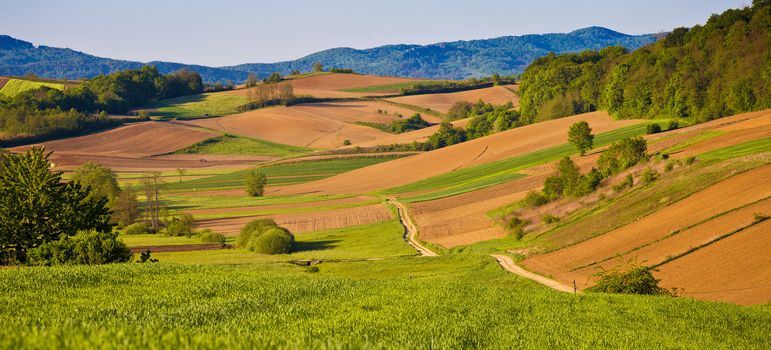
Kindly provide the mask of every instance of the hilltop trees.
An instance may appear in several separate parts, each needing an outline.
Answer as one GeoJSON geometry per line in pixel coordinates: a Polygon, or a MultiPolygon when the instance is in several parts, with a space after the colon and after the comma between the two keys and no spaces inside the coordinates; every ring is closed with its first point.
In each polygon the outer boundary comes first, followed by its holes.
{"type": "Polygon", "coordinates": [[[729,115],[771,107],[771,88],[768,84],[771,73],[769,39],[769,24],[771,20],[771,4],[767,1],[754,1],[752,7],[728,10],[720,15],[713,15],[704,26],[676,29],[662,40],[631,53],[620,47],[612,47],[597,51],[587,51],[577,54],[549,55],[536,60],[527,69],[521,79],[521,111],[524,117],[533,120],[543,120],[602,109],[607,110],[614,116],[624,118],[691,118],[698,122],[729,115]]]}
{"type": "Polygon", "coordinates": [[[581,156],[585,155],[586,151],[593,147],[593,142],[594,136],[591,129],[586,121],[580,121],[575,123],[569,128],[568,135],[568,141],[575,146],[578,150],[581,156]]]}
{"type": "Polygon", "coordinates": [[[5,253],[13,249],[15,259],[21,262],[26,262],[26,251],[44,243],[57,240],[65,236],[70,236],[81,230],[95,230],[99,232],[109,232],[112,226],[105,198],[92,196],[89,190],[76,182],[61,183],[61,173],[49,171],[51,164],[48,160],[49,155],[41,148],[32,148],[24,154],[8,156],[0,176],[0,248],[5,253]]]}

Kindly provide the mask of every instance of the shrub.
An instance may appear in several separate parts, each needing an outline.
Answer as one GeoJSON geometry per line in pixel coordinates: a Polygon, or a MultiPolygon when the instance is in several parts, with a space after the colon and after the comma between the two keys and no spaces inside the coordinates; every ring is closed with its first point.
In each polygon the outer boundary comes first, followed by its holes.
{"type": "Polygon", "coordinates": [[[649,134],[653,134],[660,133],[662,130],[661,126],[658,124],[654,123],[652,124],[648,124],[646,127],[646,133],[649,134]]]}
{"type": "Polygon", "coordinates": [[[670,161],[665,165],[664,170],[665,172],[669,172],[673,170],[674,167],[677,162],[675,161],[670,161]]]}
{"type": "Polygon", "coordinates": [[[166,235],[171,236],[185,236],[190,237],[193,233],[194,224],[194,220],[193,216],[189,214],[184,213],[176,217],[171,218],[166,224],[166,235]]]}
{"type": "Polygon", "coordinates": [[[239,247],[260,253],[267,254],[276,254],[291,253],[294,241],[294,236],[287,230],[279,226],[271,219],[259,219],[250,222],[242,228],[237,240],[239,247]]]}
{"type": "Polygon", "coordinates": [[[685,163],[688,165],[691,165],[696,162],[697,159],[695,157],[691,156],[685,159],[685,163]]]}
{"type": "Polygon", "coordinates": [[[551,214],[547,214],[549,213],[542,215],[542,222],[548,224],[555,223],[559,221],[560,219],[557,217],[551,214]]]}
{"type": "Polygon", "coordinates": [[[292,248],[294,241],[294,237],[285,229],[278,227],[269,229],[262,234],[253,238],[249,245],[249,249],[258,253],[265,254],[287,254],[292,252],[292,248]]]}
{"type": "Polygon", "coordinates": [[[146,223],[142,222],[139,222],[132,224],[125,227],[122,231],[123,234],[127,235],[131,235],[144,234],[149,233],[149,228],[146,223]]]}
{"type": "Polygon", "coordinates": [[[510,230],[517,240],[521,240],[524,235],[524,226],[528,224],[528,221],[522,219],[516,216],[514,216],[506,222],[506,227],[510,230]]]}
{"type": "Polygon", "coordinates": [[[533,191],[529,191],[525,197],[520,202],[523,207],[533,208],[541,206],[549,202],[548,198],[544,194],[540,192],[533,191]]]}
{"type": "Polygon", "coordinates": [[[654,277],[652,273],[654,271],[651,267],[643,266],[633,267],[626,271],[619,269],[604,271],[597,274],[600,278],[595,286],[588,288],[587,291],[596,292],[628,294],[657,295],[665,295],[674,296],[674,292],[668,290],[658,285],[659,280],[654,277]]]}
{"type": "Polygon", "coordinates": [[[620,192],[627,188],[629,188],[633,187],[634,183],[633,177],[631,174],[627,175],[623,181],[613,186],[612,189],[616,192],[620,192]]]}
{"type": "Polygon", "coordinates": [[[121,241],[117,239],[117,234],[100,232],[93,230],[81,231],[72,237],[66,236],[57,241],[45,243],[29,251],[29,260],[31,264],[36,265],[85,264],[94,265],[129,261],[132,255],[128,247],[121,241]]]}
{"type": "Polygon", "coordinates": [[[679,128],[679,124],[677,120],[670,120],[667,127],[667,130],[675,130],[679,128]]]}
{"type": "Polygon", "coordinates": [[[641,137],[635,138],[626,138],[612,144],[609,148],[602,152],[597,163],[599,170],[606,176],[620,172],[644,160],[646,156],[647,146],[647,142],[641,137]]]}
{"type": "Polygon", "coordinates": [[[347,139],[343,141],[343,145],[346,146],[350,145],[352,144],[350,140],[348,139],[347,139]]]}
{"type": "Polygon", "coordinates": [[[642,174],[641,178],[642,182],[646,185],[650,184],[656,181],[659,177],[659,173],[651,168],[647,168],[642,174]]]}
{"type": "Polygon", "coordinates": [[[203,229],[199,234],[199,240],[204,243],[212,243],[225,244],[227,238],[222,234],[214,232],[209,229],[203,229]]]}

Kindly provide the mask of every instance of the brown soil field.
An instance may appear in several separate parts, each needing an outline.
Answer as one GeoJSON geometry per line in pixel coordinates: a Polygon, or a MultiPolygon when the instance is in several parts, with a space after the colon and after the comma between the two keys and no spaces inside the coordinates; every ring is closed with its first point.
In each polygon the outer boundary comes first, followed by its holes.
{"type": "Polygon", "coordinates": [[[370,96],[392,94],[399,91],[360,93],[340,91],[354,88],[410,82],[416,82],[421,80],[406,78],[351,74],[323,74],[309,77],[289,80],[286,82],[293,86],[295,95],[309,95],[317,97],[355,97],[370,96]]]}
{"type": "Polygon", "coordinates": [[[0,88],[1,88],[10,80],[9,78],[1,77],[0,78],[0,88]]]}
{"type": "Polygon", "coordinates": [[[241,227],[252,220],[263,217],[268,217],[273,219],[280,225],[295,233],[311,232],[321,230],[332,229],[374,223],[392,219],[391,215],[381,203],[368,206],[303,213],[245,217],[221,219],[199,220],[196,228],[203,229],[208,228],[227,235],[237,235],[241,227]]]}
{"type": "Polygon", "coordinates": [[[202,155],[189,155],[197,157],[178,157],[184,155],[166,155],[143,158],[139,158],[104,156],[94,156],[75,154],[66,154],[54,153],[51,157],[51,161],[55,164],[57,169],[62,170],[71,170],[85,163],[90,162],[109,167],[117,171],[145,171],[150,170],[159,171],[174,170],[180,168],[188,169],[191,168],[209,168],[213,169],[224,168],[236,170],[250,167],[263,161],[273,159],[269,157],[252,157],[246,156],[228,159],[220,156],[202,155]]]}
{"type": "Polygon", "coordinates": [[[216,133],[193,127],[176,123],[158,122],[141,122],[126,125],[110,130],[83,136],[47,142],[40,144],[17,147],[10,150],[17,152],[21,152],[33,146],[45,146],[47,151],[54,151],[51,159],[58,169],[66,170],[77,167],[87,162],[91,162],[122,170],[141,170],[151,169],[156,170],[181,168],[240,167],[274,159],[270,157],[199,155],[169,155],[169,153],[215,136],[216,133]]]}
{"type": "MultiPolygon", "coordinates": [[[[189,125],[195,125],[275,142],[297,146],[315,148],[335,148],[343,145],[344,140],[350,140],[354,145],[385,136],[389,134],[373,128],[366,126],[352,124],[344,121],[342,115],[328,116],[323,116],[318,113],[330,114],[330,108],[322,112],[322,107],[314,107],[306,105],[301,106],[264,108],[220,118],[204,119],[184,122],[189,125]]],[[[350,114],[345,118],[354,118],[363,114],[353,109],[341,108],[341,112],[345,111],[350,114]]]]}
{"type": "Polygon", "coordinates": [[[699,299],[723,301],[745,305],[771,303],[771,232],[771,221],[767,220],[763,222],[680,258],[674,260],[661,266],[655,277],[661,278],[661,285],[667,288],[677,287],[683,295],[699,299]]]}
{"type": "Polygon", "coordinates": [[[476,102],[481,99],[485,102],[495,105],[501,105],[511,101],[515,108],[519,106],[519,98],[512,90],[516,90],[518,85],[508,85],[506,86],[495,86],[488,88],[449,93],[429,94],[415,95],[390,98],[389,100],[400,103],[404,103],[428,108],[438,111],[445,114],[455,102],[461,101],[476,102]]]}
{"type": "MultiPolygon", "coordinates": [[[[47,150],[62,154],[84,155],[91,156],[97,155],[118,157],[139,158],[169,153],[215,136],[213,132],[176,124],[159,122],[143,122],[126,125],[115,129],[89,135],[42,143],[47,150]]],[[[31,146],[24,146],[13,149],[14,151],[26,149],[31,146]]]]}
{"type": "Polygon", "coordinates": [[[528,258],[523,262],[528,268],[545,275],[552,275],[555,279],[565,282],[574,280],[584,287],[590,282],[586,279],[582,280],[576,277],[586,277],[570,271],[617,255],[654,242],[663,238],[678,230],[695,225],[716,215],[766,198],[771,195],[771,166],[764,166],[740,174],[709,187],[667,207],[632,223],[610,232],[553,252],[528,258]]]}
{"type": "Polygon", "coordinates": [[[690,249],[710,242],[723,235],[753,224],[756,214],[771,215],[771,198],[759,202],[731,212],[682,231],[672,236],[643,247],[639,249],[610,259],[575,271],[583,276],[588,277],[597,272],[599,268],[610,269],[617,265],[621,259],[647,265],[658,265],[670,257],[685,253],[690,249]]]}
{"type": "MultiPolygon", "coordinates": [[[[726,117],[695,125],[684,128],[652,135],[646,135],[646,138],[649,142],[649,152],[657,152],[676,145],[702,133],[706,131],[722,131],[728,133],[711,139],[703,141],[694,145],[688,149],[686,153],[697,154],[705,151],[690,151],[695,147],[705,147],[702,149],[707,149],[712,142],[719,142],[726,146],[743,142],[741,134],[732,136],[732,132],[739,131],[745,133],[744,139],[747,139],[746,133],[760,132],[760,130],[767,130],[771,122],[771,109],[761,111],[746,113],[726,117]],[[721,138],[726,138],[727,140],[720,141],[721,138]],[[747,129],[755,129],[751,132],[747,129]]],[[[671,154],[676,157],[685,157],[683,151],[671,154]]]]}
{"type": "Polygon", "coordinates": [[[576,116],[525,126],[448,147],[355,170],[350,172],[314,182],[286,187],[281,194],[310,193],[314,192],[327,193],[366,193],[411,183],[466,167],[508,158],[565,143],[565,136],[570,125],[581,120],[587,121],[596,134],[635,124],[640,121],[633,120],[615,121],[605,113],[595,112],[576,116]]]}
{"type": "Polygon", "coordinates": [[[682,152],[676,153],[677,157],[686,157],[696,155],[714,150],[756,140],[771,138],[771,110],[766,110],[761,112],[753,113],[756,118],[748,119],[713,129],[719,131],[726,132],[725,134],[700,142],[690,147],[682,152]]]}

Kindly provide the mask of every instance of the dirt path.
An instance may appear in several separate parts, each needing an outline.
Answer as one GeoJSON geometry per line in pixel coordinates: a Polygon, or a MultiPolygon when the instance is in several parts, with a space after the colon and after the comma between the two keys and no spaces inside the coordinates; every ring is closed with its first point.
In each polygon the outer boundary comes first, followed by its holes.
{"type": "Polygon", "coordinates": [[[233,249],[233,245],[213,243],[215,244],[192,244],[176,245],[154,246],[144,246],[130,247],[130,251],[133,253],[139,253],[149,251],[153,253],[166,252],[185,252],[189,251],[210,250],[233,249]]]}
{"type": "Polygon", "coordinates": [[[408,214],[405,206],[392,197],[387,197],[387,201],[395,206],[399,215],[401,222],[405,229],[405,240],[420,253],[421,256],[435,257],[439,255],[427,248],[417,241],[416,237],[417,233],[417,229],[408,214]]]}
{"type": "Polygon", "coordinates": [[[559,291],[566,292],[574,292],[573,288],[548,278],[528,271],[516,265],[510,257],[503,255],[492,254],[491,256],[496,259],[501,266],[508,271],[517,275],[534,281],[542,284],[559,291]]]}

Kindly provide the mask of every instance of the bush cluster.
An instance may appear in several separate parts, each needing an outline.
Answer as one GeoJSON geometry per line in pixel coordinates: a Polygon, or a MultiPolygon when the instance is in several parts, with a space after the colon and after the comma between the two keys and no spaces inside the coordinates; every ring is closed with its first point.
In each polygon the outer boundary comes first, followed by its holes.
{"type": "Polygon", "coordinates": [[[655,295],[663,295],[674,296],[674,292],[668,290],[658,285],[659,280],[654,277],[652,272],[654,271],[651,267],[643,266],[639,266],[627,270],[617,269],[605,271],[597,274],[600,278],[595,286],[590,287],[586,290],[594,292],[630,294],[655,295]]]}
{"type": "Polygon", "coordinates": [[[262,254],[287,254],[293,252],[294,236],[286,229],[279,226],[271,219],[259,219],[247,223],[241,230],[237,239],[238,245],[242,248],[262,254]]]}
{"type": "Polygon", "coordinates": [[[37,265],[86,264],[90,265],[123,262],[129,261],[132,255],[127,246],[121,241],[117,239],[117,233],[100,232],[92,230],[78,232],[75,236],[64,236],[58,240],[45,243],[29,251],[29,264],[37,265]]]}

